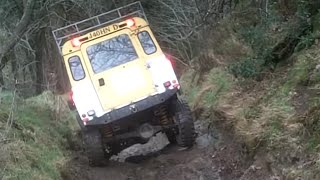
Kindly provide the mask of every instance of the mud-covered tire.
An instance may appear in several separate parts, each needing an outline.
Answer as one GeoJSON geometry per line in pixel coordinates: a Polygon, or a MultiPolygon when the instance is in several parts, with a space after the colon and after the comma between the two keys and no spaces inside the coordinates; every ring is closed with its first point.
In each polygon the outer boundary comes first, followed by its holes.
{"type": "Polygon", "coordinates": [[[176,134],[173,130],[169,130],[164,133],[166,134],[168,141],[172,144],[176,144],[177,142],[176,138],[176,134]]]}
{"type": "Polygon", "coordinates": [[[86,153],[89,161],[89,165],[92,166],[104,166],[106,161],[104,147],[102,143],[102,139],[100,131],[97,129],[89,129],[91,130],[86,129],[88,130],[83,130],[83,137],[86,153]]]}
{"type": "Polygon", "coordinates": [[[179,100],[178,98],[176,105],[176,109],[175,118],[177,122],[176,122],[178,125],[178,133],[176,136],[176,140],[178,145],[182,147],[188,147],[188,148],[193,146],[195,141],[196,134],[195,133],[194,123],[192,113],[190,108],[188,104],[183,100],[179,100]]]}

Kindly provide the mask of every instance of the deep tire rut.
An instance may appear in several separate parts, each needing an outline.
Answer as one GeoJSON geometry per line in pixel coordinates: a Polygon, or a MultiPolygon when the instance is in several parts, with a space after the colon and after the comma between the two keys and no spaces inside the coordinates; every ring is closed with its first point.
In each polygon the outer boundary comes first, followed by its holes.
{"type": "Polygon", "coordinates": [[[61,173],[64,180],[142,180],[199,180],[235,180],[239,179],[252,163],[252,159],[245,159],[241,153],[241,146],[236,143],[230,138],[225,138],[214,130],[207,131],[207,126],[201,125],[197,121],[196,129],[199,134],[196,140],[196,143],[193,148],[181,150],[179,146],[175,145],[169,145],[168,140],[164,134],[157,136],[145,145],[135,145],[123,151],[116,157],[110,158],[117,161],[111,161],[104,167],[90,167],[83,151],[74,152],[74,157],[62,167],[61,173]]]}

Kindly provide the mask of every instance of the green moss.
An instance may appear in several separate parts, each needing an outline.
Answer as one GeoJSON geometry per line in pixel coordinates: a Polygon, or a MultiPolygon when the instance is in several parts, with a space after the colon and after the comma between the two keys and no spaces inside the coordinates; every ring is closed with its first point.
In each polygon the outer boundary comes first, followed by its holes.
{"type": "Polygon", "coordinates": [[[6,99],[7,99],[7,103],[9,101],[10,103],[13,96],[13,92],[11,91],[1,90],[0,97],[3,99],[1,100],[6,99]]]}
{"type": "Polygon", "coordinates": [[[304,56],[300,56],[299,58],[298,56],[298,60],[292,68],[289,74],[288,79],[284,86],[283,87],[282,91],[286,93],[287,93],[298,85],[303,83],[308,80],[309,73],[315,68],[315,62],[308,58],[304,56]]]}
{"type": "Polygon", "coordinates": [[[204,102],[207,107],[209,107],[217,104],[219,99],[221,98],[221,96],[228,92],[231,89],[233,82],[231,75],[227,73],[227,72],[223,70],[218,68],[213,68],[209,73],[206,82],[210,84],[208,85],[211,86],[211,89],[204,94],[204,102]]]}
{"type": "Polygon", "coordinates": [[[309,139],[307,143],[307,150],[311,152],[317,152],[318,148],[319,150],[320,139],[319,135],[315,135],[310,138],[309,139]]]}
{"type": "Polygon", "coordinates": [[[185,72],[182,77],[181,76],[180,82],[182,89],[182,91],[186,99],[190,104],[194,103],[195,100],[198,93],[199,93],[200,87],[199,85],[195,84],[194,83],[195,76],[197,76],[197,72],[196,74],[193,70],[188,70],[190,71],[185,72]]]}
{"type": "Polygon", "coordinates": [[[316,15],[312,17],[313,32],[317,34],[320,34],[320,13],[317,13],[316,15]]]}
{"type": "Polygon", "coordinates": [[[205,75],[203,82],[200,84],[195,84],[192,82],[192,78],[194,74],[189,72],[185,75],[182,78],[180,82],[182,86],[184,94],[184,95],[189,103],[193,106],[194,105],[198,106],[199,105],[203,105],[207,107],[211,107],[217,104],[222,96],[226,94],[230,90],[234,83],[233,79],[231,74],[230,74],[226,71],[220,68],[213,68],[209,73],[205,75]]]}

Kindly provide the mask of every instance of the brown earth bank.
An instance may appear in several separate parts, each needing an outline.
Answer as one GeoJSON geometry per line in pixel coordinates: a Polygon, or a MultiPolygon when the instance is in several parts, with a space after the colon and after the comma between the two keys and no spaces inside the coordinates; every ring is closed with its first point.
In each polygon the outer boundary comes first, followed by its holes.
{"type": "Polygon", "coordinates": [[[157,151],[146,146],[156,146],[153,144],[139,145],[135,145],[125,150],[126,153],[121,152],[118,157],[112,158],[118,161],[110,161],[106,167],[89,167],[85,155],[81,149],[74,150],[73,158],[61,168],[61,173],[64,180],[102,180],[106,179],[115,180],[156,180],[160,179],[177,180],[209,180],[260,179],[270,179],[272,176],[269,172],[267,165],[263,159],[255,159],[248,155],[243,145],[235,138],[227,134],[227,132],[221,132],[204,121],[197,121],[196,124],[198,135],[195,146],[191,149],[183,150],[179,149],[176,145],[168,145],[168,141],[164,135],[158,135],[151,142],[158,144],[157,151]],[[121,156],[126,156],[125,161],[121,156]],[[141,151],[148,151],[149,153],[141,151]]]}

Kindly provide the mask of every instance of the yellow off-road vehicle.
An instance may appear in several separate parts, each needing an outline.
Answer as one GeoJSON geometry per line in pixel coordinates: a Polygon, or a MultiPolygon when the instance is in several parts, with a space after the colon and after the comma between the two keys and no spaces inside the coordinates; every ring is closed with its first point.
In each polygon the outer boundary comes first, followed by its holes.
{"type": "Polygon", "coordinates": [[[150,28],[146,17],[140,2],[137,2],[61,28],[53,31],[53,35],[62,55],[72,88],[69,101],[69,107],[77,111],[77,119],[83,133],[84,142],[88,157],[92,165],[99,165],[111,156],[118,153],[125,148],[135,143],[145,143],[154,135],[159,132],[166,133],[170,142],[175,142],[182,147],[191,147],[195,139],[194,123],[190,109],[186,103],[177,96],[180,86],[171,63],[162,51],[150,28]]]}

